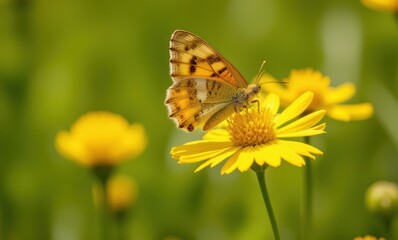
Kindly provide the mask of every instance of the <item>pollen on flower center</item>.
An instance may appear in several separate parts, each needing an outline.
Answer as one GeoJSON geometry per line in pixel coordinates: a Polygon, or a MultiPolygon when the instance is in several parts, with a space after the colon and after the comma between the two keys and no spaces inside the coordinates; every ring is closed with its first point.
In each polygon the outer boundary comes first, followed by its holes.
{"type": "Polygon", "coordinates": [[[269,111],[261,109],[260,112],[256,109],[252,109],[248,110],[245,110],[239,113],[236,113],[229,118],[228,123],[227,129],[230,135],[231,141],[237,146],[251,146],[265,144],[276,139],[276,136],[274,128],[273,117],[269,111]]]}

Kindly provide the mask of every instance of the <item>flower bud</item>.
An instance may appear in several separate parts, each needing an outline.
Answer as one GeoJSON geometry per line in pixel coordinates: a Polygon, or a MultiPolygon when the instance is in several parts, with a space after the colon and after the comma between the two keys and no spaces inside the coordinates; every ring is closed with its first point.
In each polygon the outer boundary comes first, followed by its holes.
{"type": "Polygon", "coordinates": [[[136,182],[128,176],[124,176],[118,175],[120,176],[112,177],[108,182],[107,186],[108,192],[107,190],[108,196],[107,196],[110,209],[115,213],[124,212],[128,211],[131,206],[134,205],[137,199],[138,192],[138,188],[136,182]]]}
{"type": "Polygon", "coordinates": [[[390,218],[394,216],[394,215],[398,213],[398,185],[392,182],[382,181],[378,181],[370,186],[367,191],[365,197],[366,205],[369,211],[382,217],[386,218],[390,218]]]}

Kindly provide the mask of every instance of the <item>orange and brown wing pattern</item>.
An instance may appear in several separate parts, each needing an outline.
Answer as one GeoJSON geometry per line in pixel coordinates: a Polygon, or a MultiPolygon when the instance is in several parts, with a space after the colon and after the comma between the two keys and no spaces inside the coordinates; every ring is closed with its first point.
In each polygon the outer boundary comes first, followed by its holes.
{"type": "Polygon", "coordinates": [[[168,108],[169,117],[174,119],[178,127],[190,131],[192,131],[200,125],[206,123],[203,129],[206,130],[213,127],[223,120],[221,118],[212,120],[208,125],[207,123],[216,113],[221,111],[229,105],[233,106],[231,103],[234,97],[239,90],[229,84],[209,79],[199,78],[189,78],[177,81],[167,90],[167,94],[165,102],[168,108]]]}
{"type": "Polygon", "coordinates": [[[172,35],[170,42],[170,75],[175,82],[187,78],[204,78],[227,83],[238,88],[243,88],[247,86],[247,84],[242,75],[238,72],[234,66],[230,63],[220,54],[201,38],[191,33],[177,29],[172,35]]]}

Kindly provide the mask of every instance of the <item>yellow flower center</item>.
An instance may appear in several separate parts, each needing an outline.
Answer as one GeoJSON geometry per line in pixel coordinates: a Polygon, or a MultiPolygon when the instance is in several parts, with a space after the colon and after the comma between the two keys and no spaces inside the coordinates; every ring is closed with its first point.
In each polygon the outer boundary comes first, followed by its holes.
{"type": "Polygon", "coordinates": [[[257,145],[266,144],[276,139],[276,137],[273,120],[273,115],[267,110],[261,109],[260,112],[255,108],[248,110],[241,111],[243,112],[233,114],[228,120],[227,132],[229,132],[231,141],[237,146],[253,146],[257,145]]]}

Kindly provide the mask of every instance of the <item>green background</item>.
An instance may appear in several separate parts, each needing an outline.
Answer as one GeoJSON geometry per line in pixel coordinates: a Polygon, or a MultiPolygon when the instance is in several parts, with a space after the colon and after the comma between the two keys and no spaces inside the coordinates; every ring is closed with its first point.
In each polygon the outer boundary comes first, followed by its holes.
{"type": "MultiPolygon", "coordinates": [[[[132,175],[139,185],[139,198],[126,223],[127,239],[162,239],[167,236],[175,236],[185,240],[272,239],[272,233],[257,184],[255,174],[251,171],[220,176],[220,166],[194,174],[195,165],[178,165],[169,155],[170,148],[201,137],[203,133],[199,131],[189,134],[176,129],[163,103],[167,87],[172,83],[168,73],[168,46],[171,33],[178,28],[190,31],[204,38],[236,66],[247,79],[253,79],[263,59],[267,60],[266,71],[281,80],[294,68],[312,67],[331,77],[333,86],[349,81],[357,84],[358,92],[350,103],[371,102],[375,105],[375,116],[365,121],[345,123],[327,119],[327,134],[313,138],[313,144],[324,151],[324,156],[314,161],[314,230],[316,239],[351,239],[356,236],[368,234],[383,236],[383,229],[380,221],[369,213],[364,206],[364,193],[369,185],[378,180],[398,181],[398,102],[398,20],[390,13],[380,12],[366,8],[359,1],[333,0],[324,1],[312,0],[221,0],[183,1],[177,0],[119,1],[91,0],[0,0],[0,239],[100,239],[99,216],[93,204],[91,192],[94,179],[88,170],[60,156],[55,150],[54,139],[58,130],[67,130],[80,115],[92,110],[106,110],[120,114],[130,121],[144,124],[150,141],[144,153],[135,159],[122,164],[116,172],[132,175]]],[[[299,239],[302,207],[302,181],[303,169],[284,163],[281,167],[267,169],[267,180],[282,239],[299,239]]],[[[398,237],[398,224],[396,220],[394,230],[398,237]]]]}

